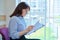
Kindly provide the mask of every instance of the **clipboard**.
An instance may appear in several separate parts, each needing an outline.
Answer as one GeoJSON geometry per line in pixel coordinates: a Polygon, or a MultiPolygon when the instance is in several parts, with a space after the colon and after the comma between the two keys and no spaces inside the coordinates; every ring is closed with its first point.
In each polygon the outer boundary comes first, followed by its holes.
{"type": "Polygon", "coordinates": [[[39,29],[40,29],[46,25],[41,24],[39,21],[35,24],[34,23],[34,28],[29,32],[26,34],[29,35],[34,32],[38,30],[39,29]]]}

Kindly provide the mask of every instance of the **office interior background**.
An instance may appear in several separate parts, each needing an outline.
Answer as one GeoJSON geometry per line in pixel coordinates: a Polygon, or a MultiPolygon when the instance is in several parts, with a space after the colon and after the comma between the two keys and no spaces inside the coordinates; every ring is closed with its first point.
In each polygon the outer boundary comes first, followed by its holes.
{"type": "MultiPolygon", "coordinates": [[[[28,25],[33,25],[38,21],[43,24],[45,24],[45,26],[33,33],[29,35],[26,35],[26,38],[30,39],[34,38],[34,39],[38,38],[36,39],[47,40],[60,40],[60,0],[0,0],[0,28],[3,27],[8,27],[8,25],[10,18],[9,16],[11,15],[15,8],[18,4],[18,3],[22,2],[26,2],[31,8],[29,13],[25,16],[25,19],[28,27],[28,25]]],[[[0,33],[0,40],[2,40],[2,36],[0,33]]]]}

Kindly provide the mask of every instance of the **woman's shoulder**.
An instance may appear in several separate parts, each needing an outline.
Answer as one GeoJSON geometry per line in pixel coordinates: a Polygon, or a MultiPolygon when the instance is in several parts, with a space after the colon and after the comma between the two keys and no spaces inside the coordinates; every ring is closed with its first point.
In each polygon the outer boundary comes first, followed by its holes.
{"type": "Polygon", "coordinates": [[[13,18],[12,16],[10,20],[20,21],[19,20],[17,16],[13,16],[13,18]]]}
{"type": "Polygon", "coordinates": [[[11,17],[11,19],[15,19],[14,20],[18,18],[16,16],[12,16],[14,17],[11,17]]]}

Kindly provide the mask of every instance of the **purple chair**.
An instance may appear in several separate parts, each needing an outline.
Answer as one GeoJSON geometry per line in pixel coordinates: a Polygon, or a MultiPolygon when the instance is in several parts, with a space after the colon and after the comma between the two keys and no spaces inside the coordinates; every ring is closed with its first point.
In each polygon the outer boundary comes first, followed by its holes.
{"type": "Polygon", "coordinates": [[[8,28],[6,27],[2,27],[4,28],[0,28],[0,34],[2,35],[3,39],[4,40],[10,40],[9,35],[8,28]]]}

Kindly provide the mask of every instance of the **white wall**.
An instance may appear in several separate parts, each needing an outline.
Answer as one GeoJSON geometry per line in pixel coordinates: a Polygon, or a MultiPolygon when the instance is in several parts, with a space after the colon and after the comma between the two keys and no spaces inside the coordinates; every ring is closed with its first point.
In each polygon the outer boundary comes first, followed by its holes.
{"type": "Polygon", "coordinates": [[[0,16],[1,14],[6,15],[6,23],[8,27],[9,17],[15,8],[16,4],[16,0],[0,0],[0,16]]]}
{"type": "Polygon", "coordinates": [[[4,11],[4,1],[2,0],[0,0],[0,15],[5,14],[3,13],[4,11]]]}
{"type": "Polygon", "coordinates": [[[9,17],[12,13],[16,5],[16,1],[14,0],[5,0],[5,6],[6,12],[5,10],[6,16],[6,23],[8,27],[9,17]]]}

